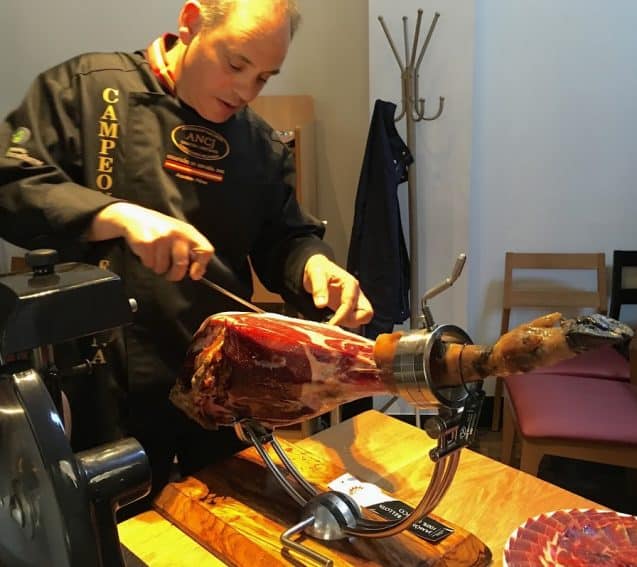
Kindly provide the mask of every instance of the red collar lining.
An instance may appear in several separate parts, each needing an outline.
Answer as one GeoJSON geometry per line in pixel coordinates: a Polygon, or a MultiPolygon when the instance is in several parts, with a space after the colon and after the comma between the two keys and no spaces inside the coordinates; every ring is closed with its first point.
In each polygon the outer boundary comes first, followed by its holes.
{"type": "Polygon", "coordinates": [[[166,46],[172,47],[178,38],[174,34],[166,33],[156,39],[151,43],[146,52],[148,61],[153,72],[162,84],[171,94],[175,94],[176,86],[174,76],[168,67],[166,46]]]}

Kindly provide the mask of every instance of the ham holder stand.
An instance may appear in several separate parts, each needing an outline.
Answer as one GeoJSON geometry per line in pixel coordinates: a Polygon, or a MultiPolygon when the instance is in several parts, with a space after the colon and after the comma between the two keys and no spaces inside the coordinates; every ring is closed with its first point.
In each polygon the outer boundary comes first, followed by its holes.
{"type": "MultiPolygon", "coordinates": [[[[83,360],[68,368],[55,364],[52,346],[112,330],[132,322],[136,302],[126,298],[123,283],[117,275],[91,265],[76,263],[58,264],[55,250],[28,252],[26,260],[32,271],[0,275],[0,565],[89,565],[122,567],[124,563],[114,512],[148,493],[151,481],[147,458],[137,440],[129,438],[74,454],[66,435],[60,377],[82,380],[91,370],[91,363],[83,360]]],[[[418,505],[402,519],[383,520],[362,508],[347,494],[332,490],[322,492],[304,478],[288,456],[290,450],[259,422],[244,419],[234,425],[238,437],[253,445],[266,475],[274,476],[286,508],[288,495],[301,509],[300,521],[286,530],[295,519],[281,523],[274,534],[285,552],[314,563],[332,565],[319,546],[307,546],[304,537],[325,542],[339,540],[370,542],[383,538],[401,545],[402,532],[429,514],[442,498],[454,478],[462,448],[473,442],[484,395],[480,381],[452,387],[437,385],[437,376],[431,362],[448,343],[471,344],[469,336],[457,326],[435,323],[427,301],[450,287],[461,273],[466,257],[460,254],[451,276],[425,293],[421,300],[422,328],[409,330],[398,340],[391,370],[398,394],[416,407],[433,410],[424,427],[437,444],[429,453],[434,465],[429,485],[418,505]],[[274,452],[280,461],[276,465],[269,452],[274,452]]],[[[435,550],[433,546],[414,553],[420,556],[450,548],[467,535],[460,529],[435,550]]],[[[480,547],[469,562],[458,562],[453,565],[484,565],[489,552],[480,547]]],[[[197,500],[197,510],[213,510],[206,501],[197,500]]]]}
{"type": "Polygon", "coordinates": [[[318,492],[299,472],[273,434],[255,420],[243,420],[235,424],[235,430],[240,439],[252,444],[269,470],[284,490],[302,509],[301,520],[282,534],[280,540],[285,549],[296,552],[322,565],[331,566],[333,561],[298,541],[294,537],[302,533],[320,540],[340,540],[354,536],[361,538],[382,538],[396,535],[428,515],[441,500],[453,480],[460,457],[460,449],[467,446],[474,440],[484,395],[481,381],[452,387],[438,387],[430,361],[443,346],[448,343],[471,344],[471,340],[465,331],[454,325],[435,323],[427,301],[450,287],[460,275],[467,257],[462,253],[457,260],[451,276],[426,292],[421,300],[423,328],[405,333],[399,340],[393,361],[393,378],[401,396],[416,407],[436,411],[426,420],[425,427],[428,434],[437,441],[437,446],[429,452],[434,465],[433,473],[428,487],[419,503],[412,512],[401,519],[384,521],[365,517],[359,505],[347,494],[336,491],[318,492]],[[272,448],[282,466],[277,466],[267,451],[268,446],[272,448]]]}

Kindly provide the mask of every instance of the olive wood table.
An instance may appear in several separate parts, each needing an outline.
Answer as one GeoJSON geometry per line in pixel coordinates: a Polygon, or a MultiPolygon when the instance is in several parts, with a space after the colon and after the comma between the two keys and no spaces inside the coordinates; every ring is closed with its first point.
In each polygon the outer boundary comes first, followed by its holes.
{"type": "MultiPolygon", "coordinates": [[[[299,509],[285,493],[270,504],[265,494],[278,488],[269,471],[263,469],[253,448],[240,453],[241,459],[212,467],[167,487],[157,499],[155,509],[118,524],[121,543],[144,563],[152,567],[196,565],[200,567],[223,565],[313,565],[299,555],[281,553],[278,541],[282,517],[291,524],[298,520],[299,509]]],[[[415,507],[427,487],[433,465],[427,453],[436,444],[424,431],[376,411],[371,410],[293,444],[281,441],[306,478],[321,487],[345,471],[364,482],[372,483],[396,499],[415,507]]],[[[450,489],[431,516],[457,531],[438,545],[445,553],[458,541],[471,552],[485,545],[492,554],[492,565],[502,565],[502,551],[511,532],[529,517],[563,508],[605,508],[598,504],[470,450],[464,448],[456,475],[450,489]]],[[[405,565],[411,558],[399,556],[405,539],[418,540],[414,536],[400,535],[382,540],[367,540],[354,550],[342,548],[343,554],[335,556],[335,565],[405,565]],[[373,558],[380,548],[387,551],[373,558]]],[[[421,556],[421,565],[442,565],[443,559],[421,556]]],[[[444,565],[458,564],[458,551],[452,550],[444,565]]],[[[303,542],[320,551],[327,549],[307,538],[303,542]]],[[[460,560],[466,551],[458,546],[460,560]]]]}

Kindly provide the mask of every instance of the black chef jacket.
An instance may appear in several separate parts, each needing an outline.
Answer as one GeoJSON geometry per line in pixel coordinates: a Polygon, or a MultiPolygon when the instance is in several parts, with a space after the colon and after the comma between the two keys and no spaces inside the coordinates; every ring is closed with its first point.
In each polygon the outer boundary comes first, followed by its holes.
{"type": "Polygon", "coordinates": [[[371,121],[355,204],[355,212],[346,268],[359,279],[361,288],[374,307],[374,317],[363,329],[363,335],[375,339],[378,334],[392,331],[395,323],[401,323],[409,317],[409,295],[410,265],[402,228],[397,192],[398,185],[406,180],[408,167],[414,161],[410,151],[396,130],[394,119],[396,105],[377,99],[371,121]]]}
{"type": "MultiPolygon", "coordinates": [[[[167,393],[181,367],[192,334],[208,315],[240,307],[189,278],[172,283],[148,270],[120,240],[89,244],[82,237],[97,211],[118,200],[129,201],[191,223],[210,240],[219,255],[244,282],[244,295],[249,296],[252,287],[247,257],[266,286],[292,302],[308,300],[301,284],[305,261],[316,252],[332,256],[329,247],[322,240],[323,226],[300,210],[294,195],[295,176],[291,154],[270,127],[248,108],[221,125],[208,122],[164,88],[150,68],[143,52],[131,53],[96,53],[81,55],[41,74],[31,87],[21,105],[0,124],[0,236],[24,248],[45,247],[58,249],[63,259],[98,263],[122,276],[128,296],[136,299],[139,307],[132,324],[104,350],[110,369],[115,371],[115,382],[101,386],[103,396],[126,397],[132,425],[127,432],[151,443],[171,434],[175,410],[166,401],[167,393]]],[[[101,397],[93,390],[84,393],[77,411],[95,422],[99,420],[87,408],[87,395],[101,397]]],[[[106,430],[117,422],[112,404],[101,408],[106,430]]],[[[101,346],[93,339],[83,346],[94,348],[89,357],[101,346]]],[[[114,434],[110,431],[98,434],[99,441],[105,441],[114,434]]]]}

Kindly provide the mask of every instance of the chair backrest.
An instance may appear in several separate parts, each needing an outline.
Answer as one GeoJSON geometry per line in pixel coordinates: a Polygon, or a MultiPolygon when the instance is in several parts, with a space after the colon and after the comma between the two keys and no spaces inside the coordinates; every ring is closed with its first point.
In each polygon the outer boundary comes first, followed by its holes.
{"type": "Polygon", "coordinates": [[[637,268],[637,251],[615,250],[613,253],[611,295],[609,315],[615,319],[619,319],[621,307],[623,305],[632,305],[637,304],[637,281],[633,284],[628,284],[624,279],[624,268],[637,268]]]}
{"type": "Polygon", "coordinates": [[[565,308],[588,308],[605,315],[607,308],[607,292],[605,258],[605,253],[527,253],[507,252],[505,258],[505,268],[501,333],[507,332],[509,328],[511,309],[515,307],[534,308],[551,308],[561,310],[565,308]],[[515,270],[574,270],[593,271],[596,275],[596,287],[592,291],[569,288],[558,288],[554,285],[547,287],[538,286],[531,289],[522,289],[516,286],[515,270]]]}
{"type": "Polygon", "coordinates": [[[11,273],[24,272],[29,271],[30,268],[27,266],[25,258],[22,256],[11,256],[10,261],[10,269],[9,267],[11,273]]]}

